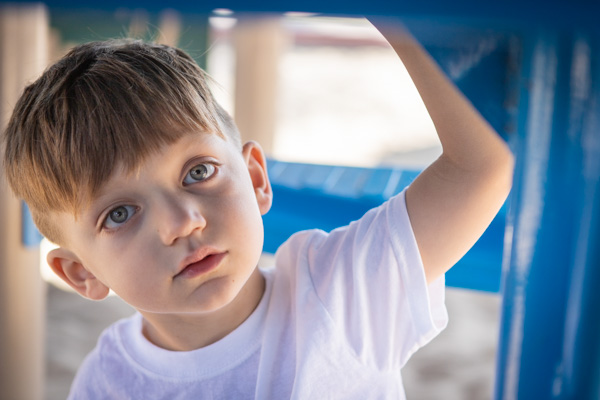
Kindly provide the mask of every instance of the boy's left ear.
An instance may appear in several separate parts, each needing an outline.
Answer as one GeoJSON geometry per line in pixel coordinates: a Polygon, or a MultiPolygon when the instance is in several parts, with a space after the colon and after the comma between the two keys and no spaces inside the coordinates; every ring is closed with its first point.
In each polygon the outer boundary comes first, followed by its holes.
{"type": "Polygon", "coordinates": [[[273,194],[268,176],[266,158],[261,147],[257,142],[249,141],[243,147],[242,153],[244,157],[250,175],[254,190],[261,214],[263,215],[267,213],[271,207],[273,194]]]}

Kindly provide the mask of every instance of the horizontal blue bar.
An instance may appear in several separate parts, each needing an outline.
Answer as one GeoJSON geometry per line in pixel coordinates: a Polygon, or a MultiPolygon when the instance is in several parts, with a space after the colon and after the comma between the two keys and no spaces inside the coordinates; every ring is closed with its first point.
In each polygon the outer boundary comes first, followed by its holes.
{"type": "Polygon", "coordinates": [[[497,24],[506,21],[518,21],[531,23],[537,21],[559,24],[595,26],[600,7],[599,2],[580,0],[571,1],[563,0],[550,0],[542,2],[538,0],[526,0],[522,1],[512,0],[487,2],[471,0],[455,0],[451,2],[442,0],[402,1],[377,0],[365,1],[330,0],[325,2],[317,0],[273,0],[249,1],[245,0],[209,1],[172,0],[168,2],[160,0],[106,0],[101,2],[65,0],[48,0],[43,2],[52,9],[62,10],[85,9],[111,10],[124,9],[144,9],[150,11],[158,11],[169,8],[186,13],[207,13],[219,7],[240,12],[281,12],[294,11],[348,15],[387,15],[440,19],[456,19],[464,22],[468,20],[486,20],[497,24]]]}
{"type": "MultiPolygon", "coordinates": [[[[275,171],[275,176],[271,176],[274,198],[272,209],[263,217],[265,228],[265,241],[264,250],[269,253],[274,253],[281,244],[294,233],[302,230],[315,228],[329,231],[358,219],[368,211],[402,190],[418,175],[418,171],[389,168],[367,168],[312,166],[307,164],[285,163],[277,161],[269,161],[269,171],[275,171]],[[316,185],[311,176],[311,172],[317,170],[326,175],[319,177],[322,186],[316,185]],[[338,183],[346,181],[350,184],[345,190],[332,190],[331,186],[336,187],[338,183]],[[373,192],[373,182],[383,191],[376,196],[373,192]],[[392,189],[384,193],[386,187],[392,187],[392,189]]],[[[506,207],[504,207],[477,243],[446,275],[446,282],[448,286],[498,293],[500,288],[506,207]]]]}

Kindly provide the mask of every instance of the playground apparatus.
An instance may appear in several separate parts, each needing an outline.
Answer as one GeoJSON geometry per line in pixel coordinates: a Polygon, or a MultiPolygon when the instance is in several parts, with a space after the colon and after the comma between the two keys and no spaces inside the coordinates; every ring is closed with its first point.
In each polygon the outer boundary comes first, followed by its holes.
{"type": "MultiPolygon", "coordinates": [[[[599,244],[600,214],[600,27],[595,20],[600,13],[600,3],[579,1],[511,1],[487,3],[468,0],[449,2],[434,0],[411,2],[378,0],[366,2],[319,2],[315,0],[200,2],[174,0],[167,5],[181,12],[207,13],[216,8],[227,8],[237,12],[270,12],[301,11],[343,15],[382,15],[399,17],[479,111],[508,142],[516,157],[514,186],[507,205],[471,252],[448,275],[449,285],[500,293],[503,298],[495,399],[600,399],[600,290],[600,248],[599,244]]],[[[268,165],[277,199],[271,212],[265,218],[267,251],[273,251],[291,232],[308,227],[330,229],[358,217],[367,209],[382,202],[410,182],[417,172],[393,169],[374,170],[290,164],[273,161],[268,165]]],[[[19,227],[28,220],[7,223],[17,206],[0,209],[5,232],[0,235],[0,267],[29,264],[33,258],[26,246],[36,243],[35,235],[24,237],[21,243],[10,238],[17,232],[32,233],[19,227]]],[[[7,290],[7,272],[2,272],[3,285],[2,312],[2,358],[11,353],[12,334],[6,326],[17,319],[5,304],[19,296],[16,290],[7,290]]],[[[108,1],[93,6],[111,10],[122,6],[160,11],[166,5],[159,1],[108,1]]],[[[46,6],[58,10],[85,6],[84,2],[49,0],[46,6]]],[[[19,382],[3,371],[2,387],[19,382]]],[[[25,352],[35,361],[37,346],[25,352]]],[[[32,304],[29,309],[43,308],[43,303],[32,304]]],[[[28,312],[27,317],[38,318],[39,314],[28,312]]]]}

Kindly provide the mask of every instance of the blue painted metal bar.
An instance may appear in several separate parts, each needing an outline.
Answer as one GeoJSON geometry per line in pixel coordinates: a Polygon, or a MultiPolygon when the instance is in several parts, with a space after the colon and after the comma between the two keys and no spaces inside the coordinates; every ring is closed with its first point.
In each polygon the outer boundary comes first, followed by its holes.
{"type": "Polygon", "coordinates": [[[565,334],[563,344],[563,353],[564,377],[560,383],[564,397],[576,399],[600,399],[600,292],[598,288],[600,284],[600,248],[598,244],[600,236],[600,54],[600,38],[596,36],[591,37],[581,36],[576,38],[574,46],[574,64],[572,76],[572,99],[577,112],[577,118],[573,124],[578,137],[580,193],[580,201],[581,207],[578,211],[579,224],[575,235],[576,242],[566,309],[565,334]]]}
{"type": "Polygon", "coordinates": [[[575,32],[542,29],[524,38],[518,140],[516,144],[517,162],[511,209],[507,231],[512,238],[504,284],[502,327],[498,361],[496,399],[599,399],[598,308],[590,309],[598,304],[598,252],[596,242],[598,238],[598,190],[600,171],[600,151],[598,126],[598,49],[591,45],[598,40],[575,32]]]}
{"type": "Polygon", "coordinates": [[[451,21],[456,25],[466,25],[475,21],[498,24],[510,21],[524,22],[528,24],[535,22],[542,22],[570,26],[577,25],[597,26],[597,17],[600,13],[600,5],[597,1],[581,0],[547,0],[543,2],[536,0],[509,0],[488,2],[472,0],[455,0],[451,2],[441,0],[401,1],[378,0],[362,1],[330,0],[326,2],[318,0],[273,0],[251,1],[234,0],[222,1],[156,0],[105,0],[101,2],[65,0],[48,0],[44,1],[51,9],[62,10],[85,9],[117,10],[125,8],[134,9],[138,8],[150,11],[159,11],[169,7],[187,13],[207,13],[217,8],[226,8],[239,12],[285,12],[289,11],[316,12],[343,15],[389,15],[451,21]]]}
{"type": "MultiPolygon", "coordinates": [[[[316,228],[329,231],[358,219],[370,209],[379,205],[408,186],[420,171],[395,168],[361,168],[291,163],[269,160],[269,172],[274,194],[273,208],[263,217],[265,228],[265,251],[272,253],[291,235],[300,230],[316,228]]],[[[492,292],[498,292],[500,288],[505,213],[503,209],[473,248],[446,274],[446,282],[448,286],[492,292]]]]}
{"type": "Polygon", "coordinates": [[[31,214],[27,205],[23,201],[21,204],[21,241],[24,246],[29,247],[37,247],[42,239],[42,236],[37,229],[33,221],[31,214]]]}

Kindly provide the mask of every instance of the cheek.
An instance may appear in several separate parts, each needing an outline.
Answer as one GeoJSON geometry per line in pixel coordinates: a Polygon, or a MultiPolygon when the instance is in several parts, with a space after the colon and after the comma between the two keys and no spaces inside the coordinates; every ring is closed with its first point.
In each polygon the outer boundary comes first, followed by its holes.
{"type": "Polygon", "coordinates": [[[130,290],[131,287],[140,287],[141,280],[143,281],[159,258],[157,252],[158,246],[150,245],[151,241],[141,235],[137,235],[133,238],[123,238],[120,240],[115,240],[103,246],[97,246],[92,254],[93,259],[92,262],[100,272],[98,278],[117,293],[123,288],[130,290]]]}
{"type": "Polygon", "coordinates": [[[240,175],[234,179],[231,179],[226,186],[222,187],[221,190],[217,191],[212,199],[213,207],[220,209],[220,214],[237,218],[247,219],[257,213],[260,217],[260,212],[250,177],[243,174],[248,172],[239,172],[240,175]]]}
{"type": "Polygon", "coordinates": [[[228,191],[227,195],[221,197],[218,201],[219,212],[215,215],[219,216],[216,223],[222,226],[227,226],[229,231],[227,234],[235,238],[241,246],[254,248],[258,247],[262,252],[263,229],[262,217],[257,203],[253,188],[250,183],[243,185],[239,185],[237,189],[228,191]]]}

